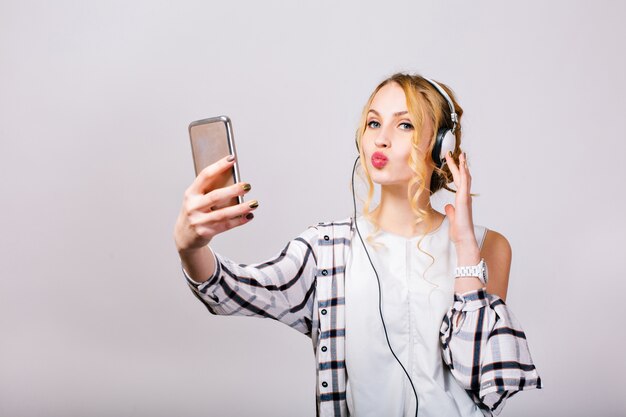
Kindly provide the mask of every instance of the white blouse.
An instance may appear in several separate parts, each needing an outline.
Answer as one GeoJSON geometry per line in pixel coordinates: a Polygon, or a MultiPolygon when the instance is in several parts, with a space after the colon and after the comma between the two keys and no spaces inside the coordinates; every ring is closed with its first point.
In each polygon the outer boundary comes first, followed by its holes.
{"type": "MultiPolygon", "coordinates": [[[[376,236],[375,242],[385,245],[377,250],[366,241],[374,226],[362,216],[358,218],[358,226],[380,279],[383,318],[391,346],[410,376],[419,397],[419,417],[483,417],[482,413],[460,385],[443,362],[440,338],[440,328],[444,316],[454,302],[454,270],[457,265],[456,248],[449,238],[449,223],[447,215],[440,226],[425,236],[420,245],[421,249],[433,256],[435,261],[416,247],[421,236],[409,238],[382,231],[376,236]]],[[[347,405],[351,416],[362,417],[372,416],[415,417],[415,398],[410,382],[389,349],[379,311],[379,290],[377,280],[360,240],[355,230],[351,252],[347,260],[345,286],[346,331],[347,405]]],[[[475,234],[481,248],[487,230],[484,226],[475,226],[475,234]]]]}

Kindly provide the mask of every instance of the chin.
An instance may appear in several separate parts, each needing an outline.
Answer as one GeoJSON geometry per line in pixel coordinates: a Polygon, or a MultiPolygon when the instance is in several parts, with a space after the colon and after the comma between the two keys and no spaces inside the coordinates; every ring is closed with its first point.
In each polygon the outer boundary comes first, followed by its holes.
{"type": "Polygon", "coordinates": [[[396,186],[401,185],[408,186],[409,179],[405,178],[391,178],[387,176],[379,175],[371,175],[372,182],[378,185],[383,186],[389,186],[394,185],[396,186]]]}
{"type": "Polygon", "coordinates": [[[373,183],[383,186],[384,185],[408,185],[410,178],[406,173],[399,175],[386,167],[381,169],[375,167],[369,162],[368,167],[369,175],[373,183]]]}

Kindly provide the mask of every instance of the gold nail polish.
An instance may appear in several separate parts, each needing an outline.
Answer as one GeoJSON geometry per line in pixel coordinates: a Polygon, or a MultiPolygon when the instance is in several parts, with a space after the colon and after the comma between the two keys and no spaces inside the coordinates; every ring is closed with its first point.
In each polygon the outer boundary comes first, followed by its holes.
{"type": "Polygon", "coordinates": [[[247,183],[246,182],[243,186],[243,190],[246,192],[250,191],[251,187],[251,185],[247,183]]]}
{"type": "Polygon", "coordinates": [[[254,201],[250,202],[249,207],[252,208],[257,208],[259,204],[257,200],[252,200],[254,201]]]}

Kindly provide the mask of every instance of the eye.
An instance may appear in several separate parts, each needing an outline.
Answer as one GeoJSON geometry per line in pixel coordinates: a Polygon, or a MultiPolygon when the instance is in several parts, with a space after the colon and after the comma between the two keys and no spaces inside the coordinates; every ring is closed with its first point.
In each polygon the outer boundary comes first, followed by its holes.
{"type": "Polygon", "coordinates": [[[370,128],[375,128],[380,127],[380,124],[376,121],[373,120],[369,122],[368,121],[367,126],[370,128]]]}
{"type": "Polygon", "coordinates": [[[413,125],[412,124],[407,122],[404,122],[399,125],[403,130],[409,130],[413,129],[413,125]]]}

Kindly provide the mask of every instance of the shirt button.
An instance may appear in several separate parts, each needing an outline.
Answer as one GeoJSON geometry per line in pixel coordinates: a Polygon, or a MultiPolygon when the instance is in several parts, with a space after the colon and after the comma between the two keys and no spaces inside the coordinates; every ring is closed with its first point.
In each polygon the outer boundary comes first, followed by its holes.
{"type": "Polygon", "coordinates": [[[327,347],[325,346],[324,346],[321,348],[322,352],[326,352],[327,351],[327,347]]]}
{"type": "Polygon", "coordinates": [[[327,235],[325,235],[324,238],[324,240],[328,241],[329,240],[329,236],[327,235]]]}
{"type": "Polygon", "coordinates": [[[322,315],[326,315],[327,314],[327,310],[326,309],[322,309],[321,312],[322,315]]]}
{"type": "Polygon", "coordinates": [[[328,271],[325,269],[322,270],[322,275],[326,276],[327,274],[328,276],[328,271]]]}
{"type": "Polygon", "coordinates": [[[325,389],[328,385],[328,384],[325,380],[323,383],[322,381],[322,385],[325,389]]]}

